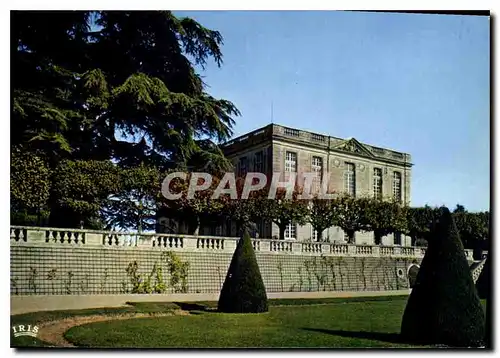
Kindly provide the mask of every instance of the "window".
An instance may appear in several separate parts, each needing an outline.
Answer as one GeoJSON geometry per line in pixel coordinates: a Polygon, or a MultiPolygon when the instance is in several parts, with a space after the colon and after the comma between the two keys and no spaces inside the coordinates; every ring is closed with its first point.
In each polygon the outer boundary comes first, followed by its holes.
{"type": "Polygon", "coordinates": [[[394,172],[393,179],[393,196],[396,201],[401,202],[402,197],[401,196],[401,191],[402,193],[401,186],[401,173],[399,172],[394,172]]]}
{"type": "Polygon", "coordinates": [[[311,167],[312,171],[315,175],[315,176],[312,183],[312,192],[316,194],[319,190],[321,184],[323,169],[323,161],[321,157],[312,156],[312,163],[311,167]]]}
{"type": "Polygon", "coordinates": [[[288,152],[287,150],[285,160],[285,172],[296,172],[297,170],[297,154],[293,152],[288,152]]]}
{"type": "Polygon", "coordinates": [[[395,232],[394,235],[394,245],[400,245],[402,244],[401,233],[399,232],[395,232]]]}
{"type": "Polygon", "coordinates": [[[346,163],[346,169],[344,175],[344,190],[350,195],[355,196],[355,165],[352,163],[346,163]]]}
{"type": "Polygon", "coordinates": [[[285,230],[285,239],[296,239],[296,225],[295,223],[291,223],[289,224],[288,224],[285,230]]]}
{"type": "Polygon", "coordinates": [[[379,168],[374,168],[373,179],[373,190],[374,198],[378,198],[378,199],[382,198],[382,170],[379,168]]]}
{"type": "Polygon", "coordinates": [[[322,174],[323,162],[321,157],[312,156],[312,171],[315,173],[317,173],[318,177],[321,179],[322,174]]]}
{"type": "Polygon", "coordinates": [[[222,224],[215,227],[215,236],[222,236],[223,230],[223,226],[222,224]]]}
{"type": "Polygon", "coordinates": [[[264,171],[263,164],[263,152],[261,151],[255,153],[254,162],[254,171],[260,173],[261,173],[264,171]]]}
{"type": "Polygon", "coordinates": [[[248,170],[247,161],[247,157],[242,157],[240,158],[239,167],[239,171],[238,176],[243,177],[245,176],[248,170]]]}

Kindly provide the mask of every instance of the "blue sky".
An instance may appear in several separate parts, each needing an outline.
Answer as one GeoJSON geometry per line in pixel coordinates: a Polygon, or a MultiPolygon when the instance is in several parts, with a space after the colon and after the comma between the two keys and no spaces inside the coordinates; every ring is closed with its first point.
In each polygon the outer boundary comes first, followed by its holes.
{"type": "Polygon", "coordinates": [[[228,11],[180,12],[175,15],[193,17],[206,27],[220,31],[224,38],[224,64],[220,69],[211,62],[202,73],[212,95],[233,101],[243,115],[236,119],[235,136],[270,123],[272,101],[275,123],[345,138],[352,137],[366,143],[410,153],[414,164],[413,170],[411,204],[417,206],[425,204],[455,206],[458,202],[471,211],[489,210],[490,182],[490,126],[489,21],[488,17],[466,16],[340,12],[234,12],[228,11]]]}

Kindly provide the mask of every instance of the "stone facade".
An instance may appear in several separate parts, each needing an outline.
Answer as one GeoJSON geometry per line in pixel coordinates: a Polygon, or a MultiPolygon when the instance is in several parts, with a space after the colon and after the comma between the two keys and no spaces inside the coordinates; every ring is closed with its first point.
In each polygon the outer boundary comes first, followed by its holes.
{"type": "MultiPolygon", "coordinates": [[[[296,159],[295,170],[300,184],[301,173],[312,172],[313,160],[321,162],[321,176],[327,180],[329,192],[345,192],[345,176],[348,165],[354,165],[354,187],[356,196],[374,196],[374,171],[377,169],[381,175],[382,197],[393,197],[395,182],[395,176],[399,176],[400,200],[404,203],[409,204],[411,195],[411,155],[362,143],[353,138],[343,139],[286,127],[274,124],[264,127],[234,139],[223,146],[226,156],[231,159],[238,174],[243,172],[260,171],[269,175],[275,172],[281,173],[281,181],[288,180],[286,164],[287,153],[296,159]]],[[[314,235],[311,224],[295,227],[295,240],[314,240],[314,235]]],[[[279,231],[275,224],[259,223],[260,237],[274,238],[278,237],[279,231]]],[[[339,228],[334,227],[327,229],[323,236],[331,242],[344,242],[344,232],[339,228]]],[[[373,233],[356,233],[355,239],[357,244],[373,244],[373,233]]],[[[382,245],[395,245],[395,238],[391,235],[383,238],[382,245]]],[[[402,235],[399,244],[408,247],[411,243],[410,238],[402,235]]],[[[236,234],[224,227],[222,231],[236,234]]]]}

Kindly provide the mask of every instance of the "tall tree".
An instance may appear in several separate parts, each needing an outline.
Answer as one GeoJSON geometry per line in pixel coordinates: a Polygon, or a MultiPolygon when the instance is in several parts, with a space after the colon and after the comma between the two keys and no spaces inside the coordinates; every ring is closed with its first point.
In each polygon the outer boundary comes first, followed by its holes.
{"type": "Polygon", "coordinates": [[[36,225],[42,225],[42,217],[47,217],[46,213],[48,206],[48,202],[50,191],[50,172],[46,161],[41,157],[33,153],[25,153],[14,146],[11,156],[10,182],[12,223],[22,225],[29,223],[36,225]]]}
{"type": "Polygon", "coordinates": [[[277,225],[279,229],[279,239],[284,240],[287,226],[291,224],[300,225],[304,225],[307,221],[309,213],[308,202],[305,200],[298,199],[300,192],[298,189],[293,192],[292,198],[286,198],[286,190],[279,188],[274,199],[268,199],[267,196],[261,197],[256,204],[257,208],[256,211],[258,216],[262,219],[271,221],[277,225]]]}
{"type": "Polygon", "coordinates": [[[168,11],[82,11],[62,11],[58,12],[12,12],[12,64],[13,108],[11,120],[12,142],[27,151],[41,150],[53,171],[62,159],[103,161],[112,160],[121,167],[136,167],[142,163],[162,170],[179,166],[184,168],[193,163],[210,157],[214,167],[228,165],[216,144],[231,135],[234,118],[240,113],[231,102],[210,96],[196,68],[203,69],[209,59],[214,60],[219,67],[222,63],[222,37],[220,33],[206,28],[190,18],[178,18],[168,11]]]}
{"type": "Polygon", "coordinates": [[[308,221],[317,233],[317,241],[323,241],[323,231],[332,226],[335,215],[336,208],[333,204],[333,201],[330,199],[322,199],[317,197],[313,198],[309,204],[309,210],[308,221]]]}
{"type": "Polygon", "coordinates": [[[333,200],[333,206],[337,209],[334,211],[333,224],[336,226],[340,227],[348,236],[349,243],[354,244],[355,240],[354,236],[355,232],[368,230],[367,226],[366,219],[364,214],[370,203],[368,199],[364,198],[356,198],[346,194],[347,195],[341,195],[334,199],[333,200]]]}
{"type": "Polygon", "coordinates": [[[423,207],[409,208],[407,211],[407,228],[406,233],[411,237],[412,245],[414,247],[419,238],[428,242],[433,222],[435,221],[438,214],[438,210],[427,205],[423,207]]]}
{"type": "Polygon", "coordinates": [[[149,167],[142,164],[137,167],[124,169],[119,174],[119,189],[117,193],[110,196],[106,201],[102,209],[103,215],[109,227],[113,228],[130,229],[136,230],[140,232],[147,230],[152,230],[156,225],[156,219],[157,203],[161,194],[160,189],[160,172],[154,167],[149,167]]]}
{"type": "Polygon", "coordinates": [[[111,195],[118,193],[120,189],[119,168],[110,161],[93,161],[91,160],[83,161],[62,160],[52,173],[53,180],[52,194],[50,200],[51,201],[50,224],[56,227],[73,228],[78,227],[93,228],[93,223],[101,221],[99,214],[103,206],[111,195]]]}
{"type": "Polygon", "coordinates": [[[374,238],[375,244],[380,245],[382,242],[382,237],[395,232],[402,232],[406,230],[406,208],[397,202],[393,201],[382,200],[375,198],[369,198],[363,214],[367,226],[374,234],[374,238]]]}

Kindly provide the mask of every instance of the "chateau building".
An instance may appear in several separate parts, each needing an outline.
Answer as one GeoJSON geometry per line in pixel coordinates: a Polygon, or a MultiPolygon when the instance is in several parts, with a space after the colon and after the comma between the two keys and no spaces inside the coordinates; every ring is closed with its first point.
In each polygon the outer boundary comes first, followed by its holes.
{"type": "MultiPolygon", "coordinates": [[[[316,173],[311,191],[318,189],[321,182],[326,179],[329,192],[347,192],[355,196],[393,197],[405,204],[410,203],[411,175],[411,155],[359,142],[355,138],[344,139],[287,127],[275,124],[270,124],[262,128],[253,131],[229,141],[222,146],[225,154],[233,163],[237,174],[242,177],[248,172],[264,172],[270,179],[273,173],[281,173],[280,182],[287,181],[291,172],[297,174],[297,183],[303,184],[301,173],[316,173]]],[[[285,240],[317,240],[317,234],[310,224],[301,226],[291,223],[285,233],[285,240]]],[[[200,235],[236,236],[236,226],[229,222],[216,228],[200,228],[200,235]]],[[[258,237],[263,238],[279,238],[279,229],[274,223],[262,221],[257,223],[258,237]]],[[[339,227],[331,227],[323,232],[323,238],[331,242],[346,242],[347,236],[339,227]]],[[[410,238],[403,235],[388,235],[382,239],[382,245],[397,245],[410,246],[410,238]]],[[[374,244],[373,232],[356,232],[355,237],[355,244],[374,244]]]]}

